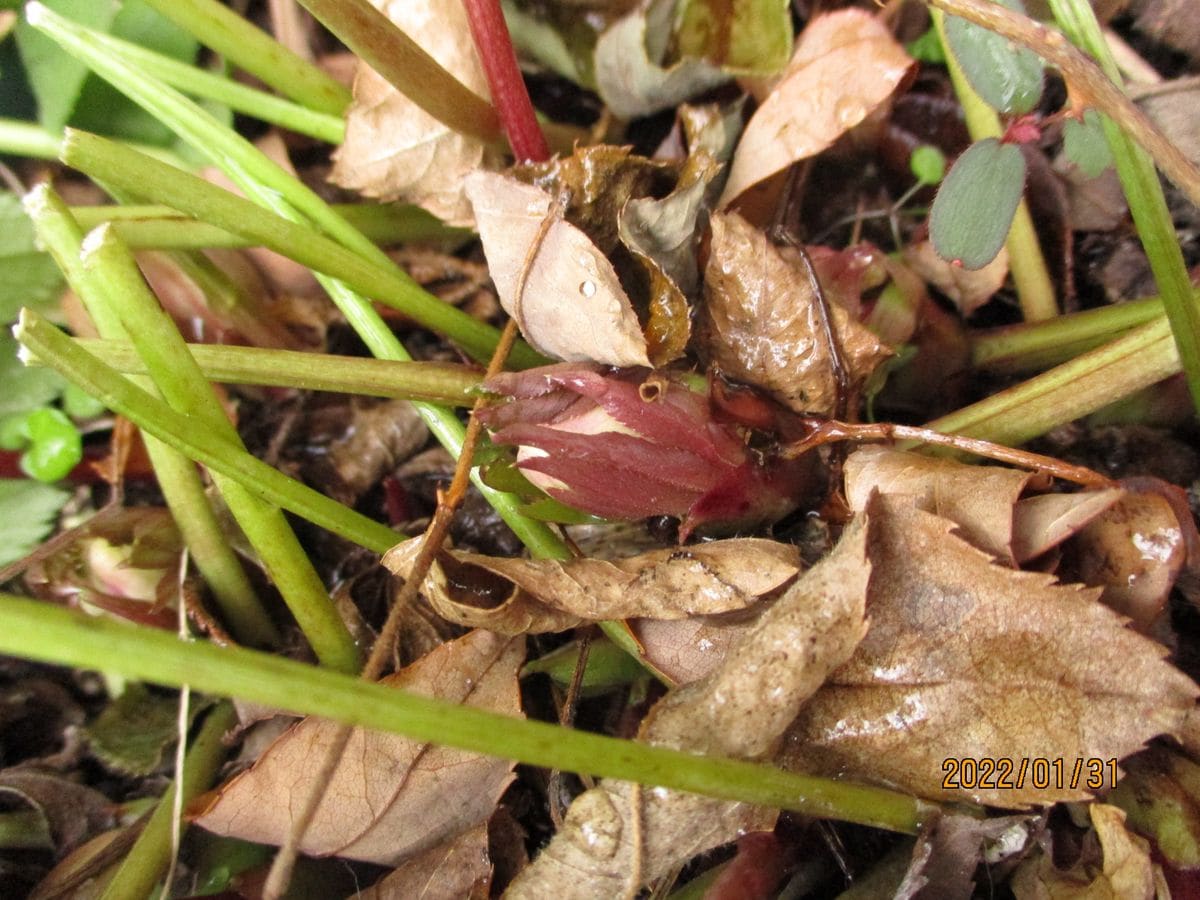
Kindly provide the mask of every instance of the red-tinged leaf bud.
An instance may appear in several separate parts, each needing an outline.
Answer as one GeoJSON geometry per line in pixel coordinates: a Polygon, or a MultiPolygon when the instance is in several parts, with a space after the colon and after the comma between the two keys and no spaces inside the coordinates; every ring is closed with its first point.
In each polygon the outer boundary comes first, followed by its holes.
{"type": "Polygon", "coordinates": [[[650,375],[644,368],[607,373],[599,366],[565,363],[517,373],[505,373],[486,382],[486,389],[512,398],[479,414],[496,443],[518,446],[517,464],[528,478],[554,498],[583,511],[609,518],[632,519],[658,515],[682,517],[684,537],[701,522],[743,520],[779,515],[791,504],[748,452],[738,432],[715,421],[707,398],[679,383],[650,375]]]}

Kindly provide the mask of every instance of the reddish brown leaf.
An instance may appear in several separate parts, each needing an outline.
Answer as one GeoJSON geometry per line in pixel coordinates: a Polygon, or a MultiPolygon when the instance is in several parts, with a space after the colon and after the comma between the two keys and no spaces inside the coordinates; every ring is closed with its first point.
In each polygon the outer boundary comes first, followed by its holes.
{"type": "MultiPolygon", "coordinates": [[[[310,856],[337,855],[394,866],[486,820],[511,778],[512,762],[425,744],[394,735],[355,729],[299,849],[310,856]]],[[[266,843],[281,843],[288,833],[295,810],[301,806],[324,755],[340,726],[313,718],[302,721],[272,745],[253,767],[224,786],[195,822],[215,833],[266,843]]],[[[522,643],[477,630],[440,648],[381,683],[511,715],[521,714],[517,674],[523,658],[522,643]]]]}
{"type": "MultiPolygon", "coordinates": [[[[836,407],[836,382],[818,300],[801,264],[772,245],[765,236],[737,214],[716,214],[711,218],[712,243],[705,275],[706,302],[701,313],[702,338],[707,355],[727,376],[762,388],[796,412],[832,415],[836,407]]],[[[851,318],[843,308],[831,303],[829,309],[853,390],[860,388],[878,365],[892,353],[867,328],[851,318]]]]}

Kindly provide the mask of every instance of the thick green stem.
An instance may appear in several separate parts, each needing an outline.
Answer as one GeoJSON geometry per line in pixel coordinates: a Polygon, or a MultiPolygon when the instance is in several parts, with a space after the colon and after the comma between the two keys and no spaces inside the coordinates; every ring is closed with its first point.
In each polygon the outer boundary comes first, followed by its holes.
{"type": "MultiPolygon", "coordinates": [[[[119,297],[121,302],[110,304],[110,312],[118,315],[166,402],[199,428],[244,451],[238,434],[187,349],[174,324],[144,282],[131,255],[105,225],[85,239],[81,265],[106,287],[105,297],[119,297]]],[[[281,508],[261,500],[233,479],[218,473],[213,477],[232,514],[254,548],[322,664],[343,671],[357,671],[360,662],[358,649],[309,559],[288,524],[281,508]]]]}
{"type": "MultiPolygon", "coordinates": [[[[153,161],[122,145],[88,133],[68,130],[62,149],[62,161],[101,182],[162,202],[195,218],[234,233],[253,244],[265,246],[317,271],[338,279],[361,293],[402,311],[420,323],[452,339],[476,360],[488,360],[500,335],[496,329],[452,307],[422,290],[414,281],[394,266],[382,267],[326,237],[192,175],[153,161]]],[[[513,365],[524,368],[546,361],[525,345],[514,348],[513,365]]]]}
{"type": "Polygon", "coordinates": [[[453,130],[492,143],[503,140],[498,118],[490,103],[466,87],[366,0],[298,0],[360,58],[421,109],[453,130]]]}
{"type": "Polygon", "coordinates": [[[350,92],[324,71],[290,51],[217,0],[145,0],[148,4],[205,44],[282,94],[311,109],[336,116],[342,115],[351,101],[350,92]]]}
{"type": "MultiPolygon", "coordinates": [[[[170,207],[155,205],[135,206],[104,205],[72,207],[70,211],[85,232],[105,222],[111,221],[118,235],[132,249],[180,249],[243,248],[253,246],[253,241],[213,225],[193,219],[170,207]]],[[[373,242],[383,245],[425,241],[463,241],[472,237],[472,232],[466,229],[449,226],[419,207],[405,204],[342,204],[333,206],[334,210],[373,242]]],[[[54,158],[58,158],[60,144],[56,140],[54,158]]]]}
{"type": "MultiPolygon", "coordinates": [[[[1024,317],[1028,321],[1039,321],[1055,317],[1059,311],[1053,283],[1048,272],[1026,200],[1021,198],[1006,241],[1010,271],[1024,317]]],[[[970,84],[950,49],[944,30],[944,17],[939,9],[932,9],[931,14],[946,51],[946,63],[956,93],[964,110],[968,130],[973,140],[1002,136],[1003,130],[998,114],[978,94],[970,84]]]]}
{"type": "Polygon", "coordinates": [[[1140,389],[1177,373],[1181,367],[1169,325],[1164,317],[1136,328],[1120,338],[1027,381],[929,423],[927,427],[943,432],[960,434],[1013,446],[1017,446],[1058,426],[1084,416],[1140,389]]]}
{"type": "Polygon", "coordinates": [[[403,538],[392,530],[286,476],[233,444],[195,426],[194,422],[146,392],[81,348],[77,343],[32,310],[25,309],[13,334],[30,352],[116,413],[128,418],[143,431],[159,439],[214,471],[233,478],[262,499],[288,510],[328,530],[377,553],[383,553],[403,538]]]}
{"type": "Polygon", "coordinates": [[[179,641],[174,636],[7,595],[0,595],[0,614],[6,626],[0,632],[0,652],[71,666],[101,669],[160,684],[176,686],[185,681],[205,693],[240,698],[302,714],[308,714],[538,766],[628,780],[907,832],[913,832],[938,808],[894,791],[785,772],[763,764],[702,756],[498,714],[469,706],[461,706],[250,650],[179,641]]]}
{"type": "MultiPolygon", "coordinates": [[[[282,387],[424,401],[454,406],[470,406],[479,394],[481,373],[469,367],[449,363],[409,362],[228,345],[188,344],[187,348],[207,380],[224,383],[282,387]]],[[[78,344],[118,371],[127,374],[145,374],[148,370],[128,341],[93,340],[81,339],[78,344]]]]}
{"type": "MultiPolygon", "coordinates": [[[[1146,253],[1174,338],[1195,406],[1200,412],[1200,304],[1195,297],[1171,216],[1153,162],[1145,151],[1111,119],[1102,115],[1101,120],[1139,237],[1146,253]]],[[[1070,39],[1095,57],[1103,72],[1114,85],[1120,85],[1120,74],[1090,5],[1082,0],[1049,0],[1058,22],[1070,39]]]]}
{"type": "MultiPolygon", "coordinates": [[[[101,895],[101,900],[130,900],[149,897],[169,866],[174,824],[176,791],[180,790],[182,803],[185,808],[189,802],[212,784],[228,753],[223,737],[237,724],[237,715],[232,704],[223,701],[208,713],[184,759],[183,771],[177,774],[177,780],[161,799],[132,847],[101,895]]],[[[186,817],[181,824],[186,827],[186,817]]]]}
{"type": "Polygon", "coordinates": [[[1039,371],[1069,360],[1163,314],[1161,299],[1151,297],[1060,316],[1048,321],[1015,325],[974,332],[970,336],[972,363],[975,367],[998,373],[1017,374],[1039,371]]]}
{"type": "MultiPolygon", "coordinates": [[[[184,456],[151,436],[145,444],[161,490],[192,558],[209,587],[224,619],[239,640],[256,645],[274,645],[281,637],[259,601],[239,560],[227,541],[210,504],[194,464],[184,456]]],[[[39,239],[56,260],[73,289],[82,300],[102,335],[124,339],[127,335],[124,327],[103,296],[106,286],[88,277],[80,263],[82,234],[67,208],[47,184],[42,184],[25,199],[26,208],[37,229],[39,239]]]]}
{"type": "Polygon", "coordinates": [[[61,138],[35,124],[7,119],[0,119],[0,153],[18,156],[52,160],[58,158],[61,138]]]}

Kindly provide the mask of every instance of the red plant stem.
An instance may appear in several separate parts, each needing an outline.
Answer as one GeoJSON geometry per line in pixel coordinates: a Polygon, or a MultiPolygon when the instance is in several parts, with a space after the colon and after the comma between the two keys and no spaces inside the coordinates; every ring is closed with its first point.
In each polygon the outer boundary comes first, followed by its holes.
{"type": "Polygon", "coordinates": [[[492,100],[514,154],[519,162],[539,162],[550,158],[549,148],[538,122],[521,74],[499,0],[463,0],[468,16],[473,39],[481,58],[492,100]]]}

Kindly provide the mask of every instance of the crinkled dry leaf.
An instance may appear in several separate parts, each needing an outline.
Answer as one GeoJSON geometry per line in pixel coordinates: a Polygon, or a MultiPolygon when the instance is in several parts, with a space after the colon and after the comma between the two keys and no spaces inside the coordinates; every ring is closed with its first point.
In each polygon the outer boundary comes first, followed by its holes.
{"type": "Polygon", "coordinates": [[[466,178],[466,192],[472,203],[491,273],[503,307],[515,319],[528,342],[545,354],[568,361],[592,361],[615,366],[649,365],[645,341],[635,314],[610,262],[581,230],[559,218],[544,227],[555,201],[547,192],[506,175],[478,171],[466,178]]]}
{"type": "Polygon", "coordinates": [[[953,534],[953,523],[915,508],[909,498],[878,496],[868,508],[875,516],[869,555],[874,569],[868,605],[871,628],[857,651],[805,708],[790,733],[786,756],[789,767],[870,778],[928,797],[970,799],[1009,808],[1089,797],[1085,775],[1108,786],[1113,774],[1086,769],[1086,761],[1125,757],[1156,735],[1179,731],[1198,692],[1192,681],[1165,661],[1165,648],[1125,627],[1125,620],[1095,600],[1096,592],[1078,585],[1061,585],[1048,575],[1007,570],[953,534]],[[980,787],[952,791],[944,783],[957,760],[1011,760],[1010,788],[980,787]],[[1040,790],[1025,773],[1024,785],[1016,784],[1022,759],[1063,760],[1064,778],[1040,790]],[[1078,759],[1081,775],[1070,783],[1078,759]]]}
{"type": "MultiPolygon", "coordinates": [[[[706,754],[760,758],[772,754],[779,737],[813,690],[850,656],[865,630],[864,610],[871,566],[866,556],[867,517],[861,515],[847,530],[832,552],[783,593],[708,678],[668,693],[643,721],[640,738],[651,743],[706,754]]],[[[630,893],[642,883],[661,877],[698,853],[727,842],[756,827],[769,826],[775,815],[770,811],[658,788],[640,790],[626,783],[607,781],[576,798],[558,835],[514,881],[506,898],[608,898],[630,893]],[[629,881],[636,871],[639,883],[629,881]]]]}
{"type": "MultiPolygon", "coordinates": [[[[799,571],[799,553],[789,545],[762,539],[730,539],[681,548],[659,549],[624,559],[606,560],[581,558],[565,561],[489,557],[460,551],[443,552],[431,567],[421,591],[441,615],[457,623],[509,634],[566,630],[588,621],[636,617],[672,619],[742,609],[787,584],[799,571]]],[[[420,548],[421,538],[399,544],[385,555],[382,563],[398,576],[407,578],[420,548]]]]}
{"type": "Polygon", "coordinates": [[[642,9],[634,11],[608,28],[597,41],[594,57],[596,86],[600,96],[616,116],[627,119],[645,115],[665,109],[727,81],[730,76],[704,60],[686,58],[670,65],[663,65],[675,7],[675,0],[649,0],[642,9]]]}
{"type": "Polygon", "coordinates": [[[720,165],[705,152],[692,153],[686,162],[675,190],[662,200],[649,197],[630,199],[621,210],[618,221],[621,240],[646,271],[649,279],[649,314],[645,332],[651,361],[659,367],[683,355],[691,332],[688,297],[694,294],[699,278],[696,257],[697,231],[708,205],[710,186],[720,171],[720,165]]]}
{"type": "Polygon", "coordinates": [[[960,264],[956,265],[940,256],[930,240],[909,244],[903,251],[903,259],[910,268],[954,303],[963,317],[969,316],[986,302],[1004,285],[1009,269],[1008,252],[1006,247],[1002,247],[993,259],[981,268],[969,269],[960,264]]]}
{"type": "MultiPolygon", "coordinates": [[[[425,112],[364,63],[360,62],[354,85],[354,102],[347,116],[345,140],[335,154],[331,180],[342,187],[385,200],[402,200],[420,205],[451,225],[472,226],[471,208],[463,193],[463,177],[483,164],[486,148],[481,141],[454,131],[425,112]]],[[[489,96],[486,78],[476,55],[464,6],[459,0],[376,0],[375,5],[463,84],[485,98],[489,96]]]]}
{"type": "Polygon", "coordinates": [[[844,468],[846,498],[851,510],[865,510],[873,493],[914,497],[917,507],[954,522],[969,542],[993,555],[1008,561],[1012,560],[1013,507],[1033,476],[1028,472],[995,466],[966,465],[952,460],[896,450],[880,446],[865,446],[847,457],[844,468]]]}
{"type": "Polygon", "coordinates": [[[354,895],[354,900],[460,900],[464,898],[487,897],[492,868],[488,850],[488,829],[486,823],[481,823],[468,831],[424,851],[409,860],[372,886],[354,895]]]}
{"type": "Polygon", "coordinates": [[[1022,863],[1013,875],[1011,886],[1014,896],[1020,900],[1146,900],[1159,896],[1165,899],[1170,893],[1159,894],[1155,868],[1150,857],[1148,843],[1125,829],[1125,814],[1118,808],[1103,803],[1093,803],[1088,808],[1093,828],[1103,850],[1103,870],[1096,874],[1089,866],[1078,864],[1067,871],[1057,870],[1051,855],[1043,853],[1022,863]]]}
{"type": "Polygon", "coordinates": [[[794,163],[823,151],[883,103],[903,79],[913,62],[880,19],[862,10],[848,9],[817,16],[803,31],[784,76],[749,120],[733,159],[732,168],[719,205],[726,205],[752,186],[794,163]]]}
{"type": "MultiPolygon", "coordinates": [[[[393,866],[486,820],[512,777],[512,762],[355,728],[299,850],[314,856],[336,855],[393,866]]],[[[224,786],[195,822],[216,834],[278,845],[287,835],[295,812],[312,787],[312,780],[340,726],[310,717],[285,734],[248,770],[224,786]]],[[[442,647],[381,683],[514,716],[521,713],[517,674],[524,655],[522,642],[476,630],[442,647]]]]}
{"type": "MultiPolygon", "coordinates": [[[[711,217],[712,243],[705,275],[706,297],[699,325],[708,357],[729,377],[761,387],[794,411],[832,416],[836,406],[836,383],[818,301],[801,263],[782,254],[765,236],[737,214],[715,214],[711,217]]],[[[878,365],[892,353],[871,332],[834,303],[829,309],[853,390],[861,387],[878,365]]]]}

